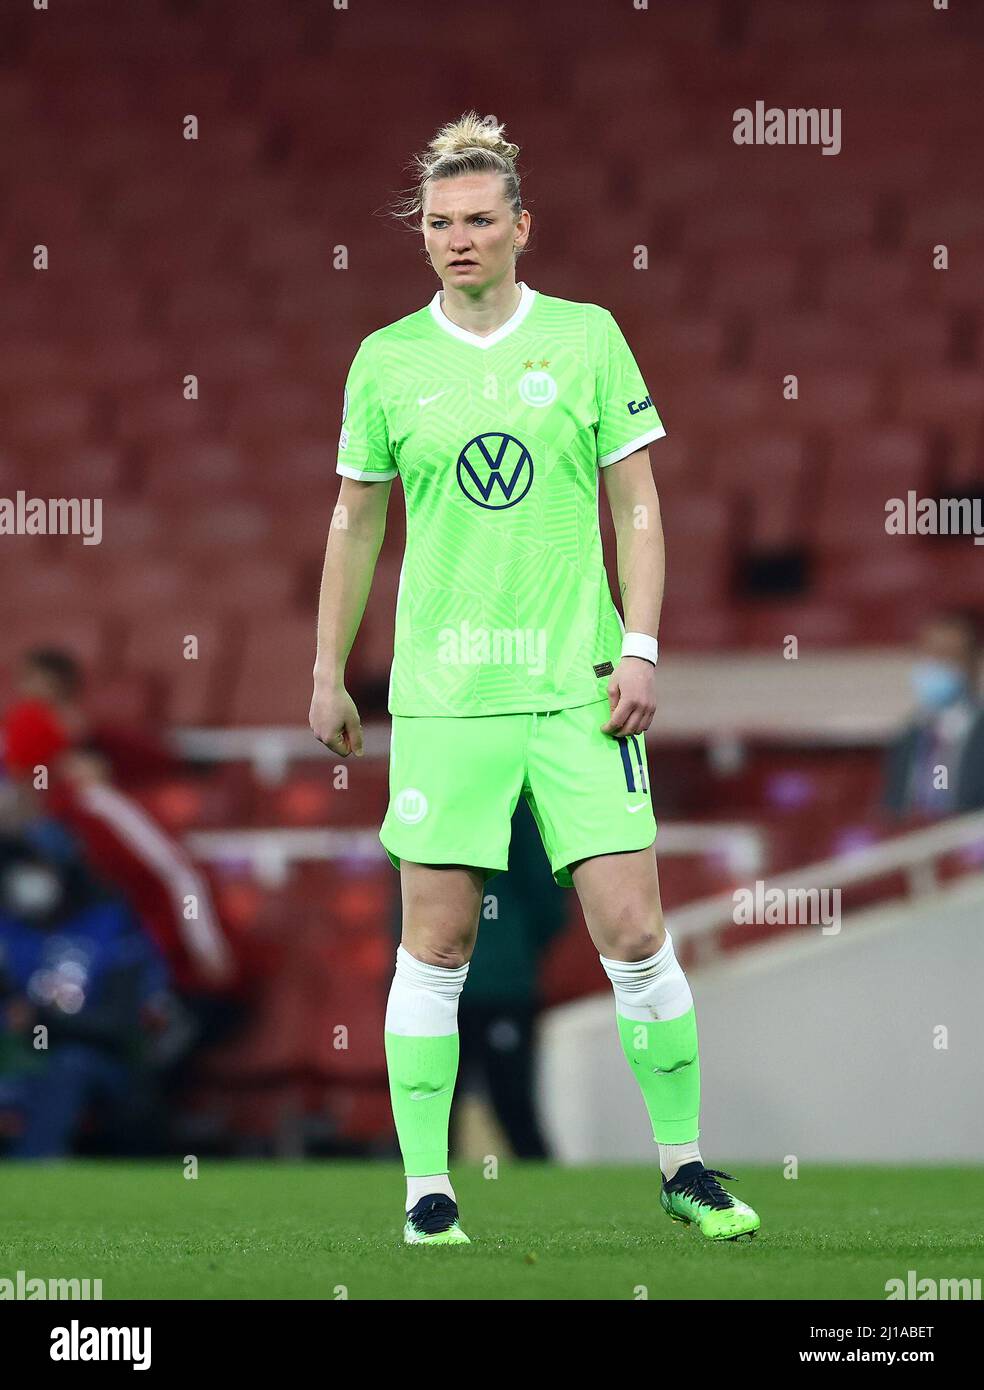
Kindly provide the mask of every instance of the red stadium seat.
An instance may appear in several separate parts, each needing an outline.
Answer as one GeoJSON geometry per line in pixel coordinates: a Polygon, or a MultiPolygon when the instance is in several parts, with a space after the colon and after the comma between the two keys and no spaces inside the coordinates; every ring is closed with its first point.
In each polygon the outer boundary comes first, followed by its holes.
{"type": "Polygon", "coordinates": [[[312,685],[312,674],[316,645],[316,624],[313,612],[309,617],[277,618],[254,622],[248,627],[242,661],[231,699],[226,707],[225,717],[236,724],[289,724],[306,728],[312,685]]]}
{"type": "Polygon", "coordinates": [[[936,424],[945,427],[964,421],[980,421],[984,412],[984,378],[978,368],[955,369],[938,368],[926,370],[910,370],[900,375],[898,391],[898,416],[907,423],[936,424]]]}
{"type": "Polygon", "coordinates": [[[167,693],[166,713],[169,720],[177,724],[202,725],[221,721],[228,717],[235,660],[238,649],[238,636],[199,605],[180,612],[151,611],[131,623],[120,656],[129,669],[153,672],[164,682],[167,693]],[[197,656],[187,660],[185,653],[195,651],[186,641],[189,636],[197,638],[197,656]]]}

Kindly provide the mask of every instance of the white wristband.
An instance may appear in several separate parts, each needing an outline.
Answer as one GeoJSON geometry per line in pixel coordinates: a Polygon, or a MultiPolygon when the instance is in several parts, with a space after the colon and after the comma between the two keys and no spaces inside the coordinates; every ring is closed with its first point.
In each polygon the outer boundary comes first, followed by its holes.
{"type": "Polygon", "coordinates": [[[656,664],[658,656],[658,642],[656,638],[641,633],[631,632],[624,632],[621,654],[622,657],[630,656],[642,658],[656,664]]]}

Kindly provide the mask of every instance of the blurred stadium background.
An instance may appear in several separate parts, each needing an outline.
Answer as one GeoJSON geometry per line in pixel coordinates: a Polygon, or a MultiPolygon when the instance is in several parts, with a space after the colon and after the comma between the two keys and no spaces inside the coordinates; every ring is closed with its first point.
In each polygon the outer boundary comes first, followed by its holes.
{"type": "MultiPolygon", "coordinates": [[[[982,12],[925,1],[654,0],[647,11],[612,3],[368,4],[66,0],[45,14],[8,6],[0,19],[1,235],[0,495],[103,499],[102,543],[71,536],[0,535],[4,760],[0,1150],[17,1157],[51,1153],[395,1154],[380,1030],[399,924],[399,881],[376,838],[386,803],[386,693],[404,525],[399,491],[347,682],[367,729],[367,758],[343,769],[307,730],[319,571],[339,479],[334,472],[343,378],[361,336],[425,303],[437,286],[416,242],[384,213],[412,152],[467,106],[496,113],[518,143],[535,233],[519,274],[540,291],[608,306],[632,345],[669,433],[651,450],[669,548],[658,717],[647,739],[664,901],[701,1017],[707,1150],[736,1158],[981,1159],[984,1147],[977,1087],[984,841],[979,691],[969,691],[958,733],[915,713],[909,671],[918,654],[974,663],[971,624],[939,614],[984,610],[983,551],[969,538],[885,534],[889,497],[984,497],[984,170],[980,150],[982,12]],[[843,149],[736,146],[732,112],[760,101],[842,109],[843,149]],[[733,924],[733,890],[756,881],[843,890],[842,928],[733,924]],[[942,738],[954,767],[950,793],[913,798],[910,769],[942,738]],[[47,1054],[31,1047],[38,1021],[51,1028],[47,1054]],[[49,789],[34,790],[36,765],[51,766],[49,789]]],[[[484,929],[470,980],[476,1046],[456,1104],[458,1154],[543,1150],[566,1161],[652,1157],[652,1143],[612,1026],[610,995],[572,893],[556,889],[517,819],[518,872],[491,884],[500,912],[484,929]]],[[[600,521],[614,578],[613,530],[604,505],[600,521]]]]}

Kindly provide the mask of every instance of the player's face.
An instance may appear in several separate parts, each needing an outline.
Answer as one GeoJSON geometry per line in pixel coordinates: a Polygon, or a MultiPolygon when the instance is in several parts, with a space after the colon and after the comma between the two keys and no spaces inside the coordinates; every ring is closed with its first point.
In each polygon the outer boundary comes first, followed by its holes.
{"type": "Polygon", "coordinates": [[[514,248],[524,245],[528,235],[529,214],[524,211],[517,222],[503,195],[503,178],[494,172],[431,181],[427,186],[423,212],[423,234],[428,257],[445,287],[477,292],[502,280],[514,266],[514,248]]]}

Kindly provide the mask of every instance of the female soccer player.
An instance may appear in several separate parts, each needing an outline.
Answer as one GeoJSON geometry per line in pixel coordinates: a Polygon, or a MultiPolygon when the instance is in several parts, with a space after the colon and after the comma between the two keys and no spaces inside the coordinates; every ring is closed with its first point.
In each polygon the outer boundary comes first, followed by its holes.
{"type": "Polygon", "coordinates": [[[341,756],[362,755],[361,720],[344,684],[345,665],[364,612],[383,536],[391,481],[399,474],[406,499],[407,539],[400,581],[388,705],[392,720],[389,805],[379,836],[401,879],[404,924],[384,1025],[391,1100],[407,1179],[405,1242],[412,1244],[466,1243],[448,1170],[448,1124],[458,1061],[457,1004],[467,975],[487,880],[507,868],[511,816],[522,793],[531,807],[557,884],[577,889],[589,932],[614,991],[620,1043],[642,1091],[658,1147],[664,1211],[716,1240],[754,1234],[760,1218],[719,1184],[730,1176],[704,1167],[698,1147],[699,1065],[694,1000],[662,920],[644,739],[656,708],[657,631],[664,577],[663,532],[647,446],[665,433],[635,360],[610,312],[598,306],[546,296],[517,281],[514,267],[530,236],[530,213],[522,207],[514,146],[495,120],[469,112],[441,129],[417,164],[419,179],[404,213],[414,219],[441,287],[428,305],[364,338],[347,375],[337,469],[343,478],[324,561],[310,725],[321,742],[341,756]],[[598,523],[598,474],[613,512],[624,625],[610,596],[598,523]]]}

